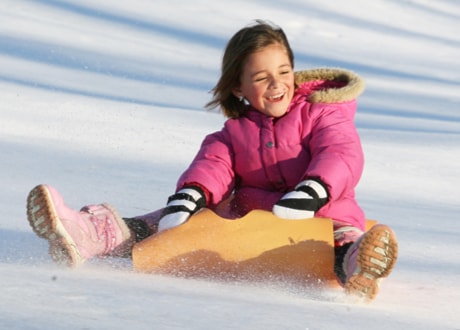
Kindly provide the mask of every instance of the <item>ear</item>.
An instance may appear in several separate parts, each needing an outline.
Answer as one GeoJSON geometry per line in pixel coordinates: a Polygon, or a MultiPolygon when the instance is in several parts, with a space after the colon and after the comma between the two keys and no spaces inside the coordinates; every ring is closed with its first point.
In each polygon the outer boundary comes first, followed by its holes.
{"type": "Polygon", "coordinates": [[[238,87],[236,87],[232,89],[232,92],[235,97],[239,98],[244,97],[242,92],[240,88],[238,87]]]}

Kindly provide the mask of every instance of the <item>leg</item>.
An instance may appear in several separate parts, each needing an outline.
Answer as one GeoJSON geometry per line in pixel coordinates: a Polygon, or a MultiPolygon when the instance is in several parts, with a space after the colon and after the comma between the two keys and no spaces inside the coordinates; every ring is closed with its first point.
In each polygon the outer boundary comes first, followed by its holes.
{"type": "Polygon", "coordinates": [[[363,231],[358,228],[349,225],[345,223],[334,221],[334,248],[335,256],[334,271],[340,284],[343,286],[345,284],[347,277],[343,265],[346,253],[355,241],[356,241],[363,235],[363,231]]]}

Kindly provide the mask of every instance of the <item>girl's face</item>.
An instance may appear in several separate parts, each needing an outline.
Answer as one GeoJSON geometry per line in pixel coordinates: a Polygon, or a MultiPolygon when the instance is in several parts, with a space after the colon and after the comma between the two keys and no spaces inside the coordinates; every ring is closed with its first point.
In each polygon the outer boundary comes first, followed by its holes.
{"type": "Polygon", "coordinates": [[[280,117],[285,114],[294,94],[295,85],[294,82],[294,73],[287,53],[284,47],[279,44],[272,44],[255,53],[249,55],[243,67],[243,71],[240,78],[241,82],[240,86],[232,91],[237,98],[243,96],[255,109],[268,116],[273,117],[280,117]]]}

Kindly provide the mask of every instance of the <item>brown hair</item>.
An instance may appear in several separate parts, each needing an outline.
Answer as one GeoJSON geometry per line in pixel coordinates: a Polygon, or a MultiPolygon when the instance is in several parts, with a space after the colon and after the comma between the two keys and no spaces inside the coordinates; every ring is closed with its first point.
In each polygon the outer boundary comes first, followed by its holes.
{"type": "Polygon", "coordinates": [[[229,41],[227,45],[222,59],[221,76],[216,86],[212,89],[213,97],[211,101],[206,104],[207,108],[211,109],[219,106],[226,117],[231,118],[238,118],[245,114],[247,107],[244,102],[240,101],[232,92],[234,88],[240,86],[240,79],[246,59],[253,53],[259,51],[268,46],[277,43],[281,45],[285,48],[292,66],[294,66],[294,58],[293,53],[286,36],[282,29],[265,21],[257,20],[255,24],[244,28],[238,31],[229,41]]]}

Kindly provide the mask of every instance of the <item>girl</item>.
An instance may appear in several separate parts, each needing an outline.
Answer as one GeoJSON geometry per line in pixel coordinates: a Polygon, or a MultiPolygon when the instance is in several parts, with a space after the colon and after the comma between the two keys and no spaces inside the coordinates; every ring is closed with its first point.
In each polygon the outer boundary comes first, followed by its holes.
{"type": "Polygon", "coordinates": [[[227,218],[240,217],[254,209],[270,210],[278,217],[288,219],[306,219],[314,216],[333,218],[336,257],[335,270],[338,279],[348,293],[358,295],[370,300],[376,296],[380,279],[389,275],[396,261],[397,243],[394,233],[387,225],[377,225],[364,234],[365,217],[355,198],[354,189],[360,178],[363,167],[363,155],[359,138],[353,120],[356,109],[356,98],[364,88],[364,84],[358,76],[348,71],[332,69],[319,69],[294,73],[294,56],[284,32],[280,28],[259,20],[255,25],[243,28],[232,37],[227,46],[223,57],[221,77],[213,91],[213,98],[206,106],[210,108],[219,106],[228,118],[222,130],[207,136],[194,160],[178,180],[176,193],[169,198],[165,208],[142,216],[122,219],[111,206],[104,204],[86,206],[77,212],[65,205],[61,196],[53,187],[46,185],[36,186],[28,195],[28,219],[35,232],[49,241],[51,257],[58,263],[75,266],[94,256],[119,255],[128,254],[134,243],[160,231],[177,226],[187,221],[192,214],[206,207],[227,218]]]}

